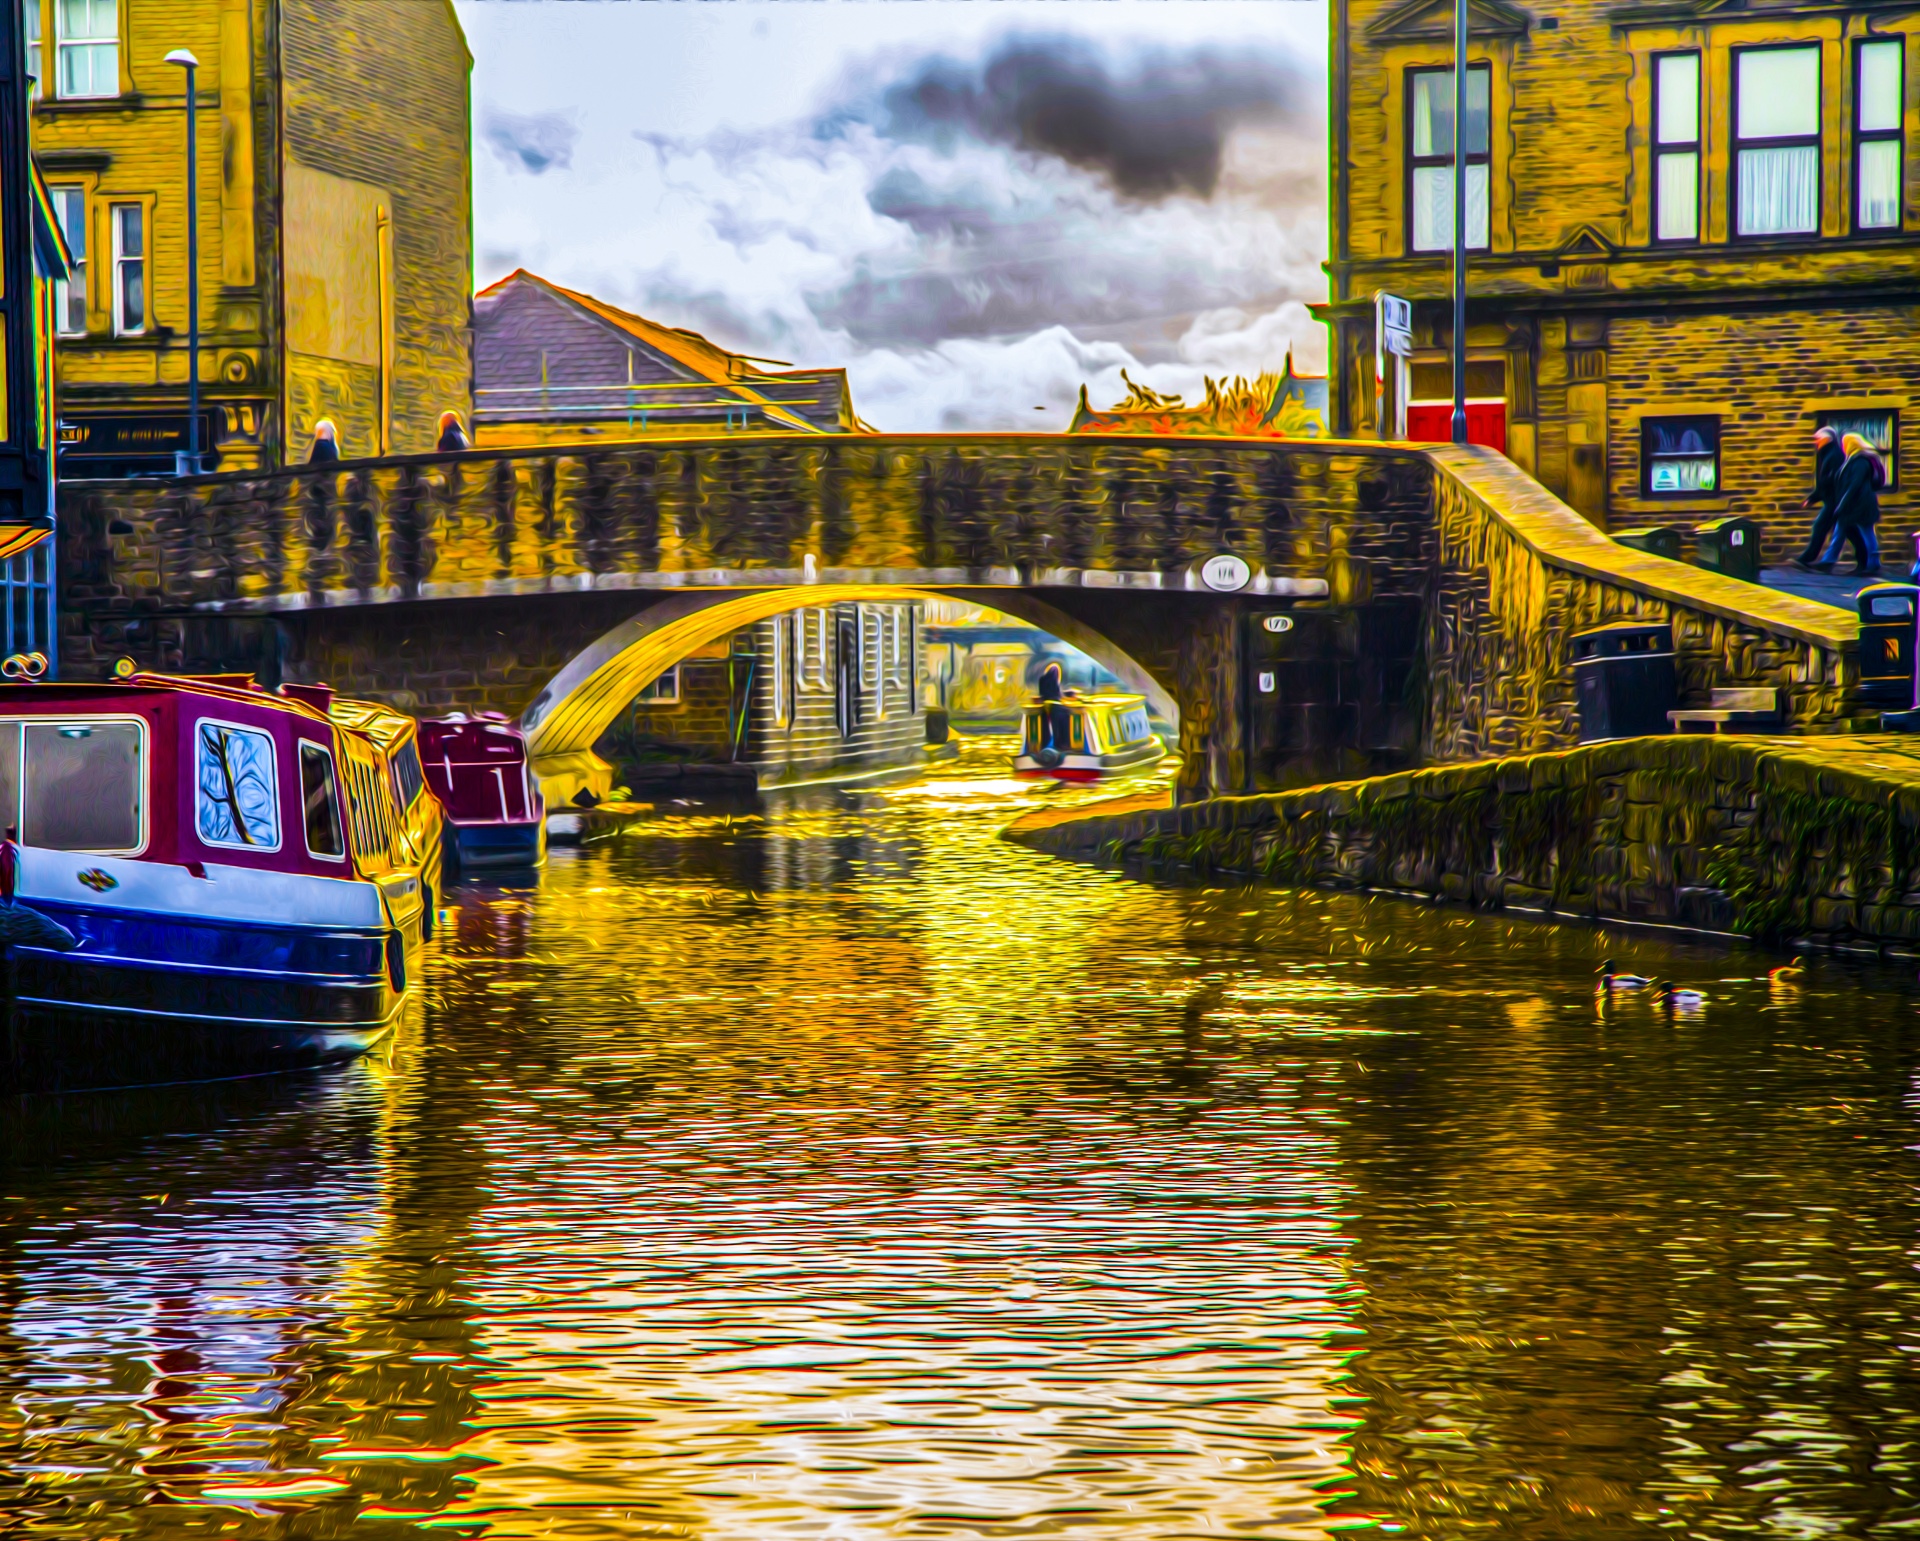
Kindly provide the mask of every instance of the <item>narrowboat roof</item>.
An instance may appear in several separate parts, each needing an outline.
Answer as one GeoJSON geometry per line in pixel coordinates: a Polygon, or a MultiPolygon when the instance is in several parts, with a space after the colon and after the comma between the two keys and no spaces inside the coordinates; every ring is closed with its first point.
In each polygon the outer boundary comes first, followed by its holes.
{"type": "Polygon", "coordinates": [[[366,734],[384,754],[394,749],[416,728],[415,719],[381,703],[343,698],[335,698],[329,714],[332,723],[366,734]]]}
{"type": "Polygon", "coordinates": [[[172,675],[138,672],[122,679],[100,682],[41,681],[31,682],[0,682],[0,710],[28,702],[50,702],[57,699],[69,699],[92,704],[107,704],[169,694],[239,702],[326,724],[330,719],[305,703],[262,689],[250,676],[235,674],[200,676],[172,675]]]}

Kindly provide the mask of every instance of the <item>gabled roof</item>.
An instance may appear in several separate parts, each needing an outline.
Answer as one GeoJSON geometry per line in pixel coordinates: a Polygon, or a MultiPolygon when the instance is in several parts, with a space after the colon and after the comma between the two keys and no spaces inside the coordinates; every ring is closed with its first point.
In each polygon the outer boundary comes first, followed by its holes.
{"type": "MultiPolygon", "coordinates": [[[[1454,26],[1453,0],[1404,0],[1377,16],[1365,29],[1369,37],[1388,40],[1452,39],[1454,26]]],[[[1503,0],[1468,0],[1469,35],[1525,35],[1533,20],[1528,12],[1503,0]]]]}
{"type": "Polygon", "coordinates": [[[807,376],[845,373],[841,370],[796,371],[788,374],[757,368],[761,362],[781,362],[755,359],[723,349],[695,331],[666,326],[615,307],[592,296],[565,288],[524,269],[517,270],[477,293],[477,300],[494,296],[517,284],[531,285],[580,310],[597,321],[637,341],[694,380],[707,382],[762,410],[769,419],[800,431],[814,433],[827,431],[755,390],[755,382],[770,384],[807,376]]]}

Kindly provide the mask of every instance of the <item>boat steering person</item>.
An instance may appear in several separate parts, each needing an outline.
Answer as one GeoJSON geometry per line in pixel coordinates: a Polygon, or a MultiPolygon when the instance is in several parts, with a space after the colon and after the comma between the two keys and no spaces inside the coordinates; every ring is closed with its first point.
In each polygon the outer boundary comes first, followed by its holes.
{"type": "Polygon", "coordinates": [[[1049,661],[1042,669],[1038,682],[1037,695],[1042,704],[1040,751],[1050,750],[1057,756],[1064,756],[1068,750],[1070,739],[1070,714],[1064,703],[1066,694],[1063,683],[1063,671],[1058,661],[1049,661]]]}

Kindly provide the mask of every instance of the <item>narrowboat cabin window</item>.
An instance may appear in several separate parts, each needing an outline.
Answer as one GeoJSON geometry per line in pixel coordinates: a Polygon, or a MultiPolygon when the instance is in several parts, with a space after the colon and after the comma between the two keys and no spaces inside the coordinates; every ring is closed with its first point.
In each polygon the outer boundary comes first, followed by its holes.
{"type": "Polygon", "coordinates": [[[1818,45],[1749,48],[1736,53],[1736,232],[1743,237],[1818,233],[1821,180],[1820,176],[1821,51],[1818,45]]]}
{"type": "Polygon", "coordinates": [[[1708,416],[1645,418],[1642,423],[1643,495],[1652,498],[1711,496],[1719,490],[1719,418],[1708,416]]]}
{"type": "Polygon", "coordinates": [[[1899,414],[1896,409],[1864,409],[1860,410],[1838,410],[1820,413],[1817,420],[1819,426],[1832,428],[1843,437],[1848,434],[1857,434],[1878,451],[1885,465],[1888,480],[1884,491],[1895,491],[1898,486],[1898,442],[1899,414]]]}
{"type": "Polygon", "coordinates": [[[346,853],[333,758],[328,749],[303,740],[300,744],[300,762],[306,843],[310,854],[324,859],[343,860],[346,853]]]}
{"type": "Polygon", "coordinates": [[[196,729],[196,828],[202,844],[272,851],[280,848],[280,833],[273,741],[269,733],[202,719],[196,729]]]}
{"type": "Polygon", "coordinates": [[[125,720],[21,721],[0,722],[0,816],[18,826],[21,844],[48,849],[116,854],[135,854],[145,846],[145,736],[143,723],[125,720]]]}
{"type": "Polygon", "coordinates": [[[425,780],[416,742],[408,740],[391,759],[399,805],[403,811],[411,811],[425,788],[425,780]]]}

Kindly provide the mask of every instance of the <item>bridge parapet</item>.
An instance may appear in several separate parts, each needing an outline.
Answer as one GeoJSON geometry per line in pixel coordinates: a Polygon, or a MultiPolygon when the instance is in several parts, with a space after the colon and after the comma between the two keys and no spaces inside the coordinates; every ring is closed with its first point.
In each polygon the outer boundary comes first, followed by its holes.
{"type": "MultiPolygon", "coordinates": [[[[607,627],[661,590],[860,581],[944,589],[1035,590],[1109,636],[1180,699],[1187,756],[1210,760],[1201,782],[1215,788],[1256,784],[1240,611],[1280,603],[1353,617],[1340,645],[1363,655],[1394,614],[1411,617],[1409,711],[1375,713],[1357,753],[1448,760],[1552,749],[1575,739],[1570,637],[1586,627],[1629,618],[1670,620],[1679,650],[1683,700],[1702,700],[1715,684],[1780,687],[1796,728],[1835,727],[1846,717],[1855,622],[1846,614],[1620,547],[1492,451],[1369,444],[1030,435],[811,437],[760,435],[411,457],[181,482],[69,483],[61,491],[62,660],[71,674],[103,673],[122,654],[154,667],[213,666],[222,660],[194,637],[244,619],[273,637],[287,672],[423,708],[484,704],[520,711],[578,648],[607,627]],[[1189,589],[1195,564],[1224,551],[1240,555],[1260,577],[1246,594],[1221,596],[1189,589]]],[[[1371,664],[1374,697],[1395,695],[1408,658],[1371,664]]]]}

